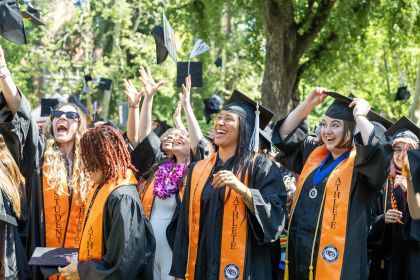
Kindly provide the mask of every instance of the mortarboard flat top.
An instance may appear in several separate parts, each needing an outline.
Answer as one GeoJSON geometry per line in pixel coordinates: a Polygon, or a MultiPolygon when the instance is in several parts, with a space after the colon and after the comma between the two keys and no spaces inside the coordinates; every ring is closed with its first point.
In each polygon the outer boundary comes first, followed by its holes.
{"type": "Polygon", "coordinates": [[[22,18],[17,1],[0,1],[0,35],[6,39],[16,44],[26,44],[27,42],[22,18]]]}
{"type": "MultiPolygon", "coordinates": [[[[257,102],[256,102],[238,90],[235,89],[232,94],[230,98],[225,105],[222,110],[226,110],[235,112],[242,116],[246,118],[248,122],[254,126],[255,118],[255,113],[257,102]]],[[[275,114],[262,105],[258,104],[260,113],[259,122],[260,120],[259,127],[263,130],[269,123],[275,114]]]]}
{"type": "MultiPolygon", "coordinates": [[[[191,62],[190,65],[189,73],[191,76],[191,86],[194,87],[202,87],[203,83],[202,76],[202,63],[200,62],[191,62]]],[[[177,62],[177,86],[180,87],[185,83],[185,79],[188,75],[188,62],[177,62]]]]}
{"type": "MultiPolygon", "coordinates": [[[[385,118],[376,113],[371,110],[368,114],[368,116],[367,116],[370,121],[374,121],[382,124],[387,129],[393,125],[393,123],[385,118]]],[[[349,104],[353,101],[353,98],[345,96],[336,92],[328,91],[326,91],[322,93],[324,93],[334,98],[335,99],[343,102],[349,104]]]]}
{"type": "MultiPolygon", "coordinates": [[[[417,143],[420,138],[420,128],[409,119],[404,116],[401,118],[386,131],[385,135],[393,137],[394,136],[398,136],[396,135],[401,133],[399,132],[407,131],[407,130],[413,133],[417,138],[417,143]]],[[[399,137],[404,137],[404,135],[399,135],[399,137]]]]}
{"type": "Polygon", "coordinates": [[[29,262],[29,265],[36,266],[44,266],[63,267],[69,264],[66,259],[67,255],[68,256],[76,260],[77,260],[77,254],[80,249],[74,248],[54,248],[40,247],[36,247],[29,262]]]}
{"type": "Polygon", "coordinates": [[[51,110],[57,107],[59,103],[59,100],[54,98],[44,98],[42,99],[41,100],[41,117],[51,116],[50,115],[51,110]]]}

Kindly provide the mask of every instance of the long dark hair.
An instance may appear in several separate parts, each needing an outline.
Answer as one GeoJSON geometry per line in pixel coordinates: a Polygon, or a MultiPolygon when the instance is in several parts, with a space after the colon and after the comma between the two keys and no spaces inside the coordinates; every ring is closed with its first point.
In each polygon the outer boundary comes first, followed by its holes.
{"type": "Polygon", "coordinates": [[[236,174],[242,167],[242,180],[245,173],[249,166],[253,160],[253,151],[249,149],[250,144],[252,135],[252,128],[247,122],[245,118],[239,115],[238,114],[239,120],[239,135],[238,144],[235,155],[233,158],[233,172],[236,174]]]}

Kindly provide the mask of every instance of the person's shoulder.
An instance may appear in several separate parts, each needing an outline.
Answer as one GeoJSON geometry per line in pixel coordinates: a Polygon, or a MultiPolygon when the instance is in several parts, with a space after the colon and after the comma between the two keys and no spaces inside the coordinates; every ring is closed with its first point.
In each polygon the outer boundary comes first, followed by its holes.
{"type": "Polygon", "coordinates": [[[136,186],[132,185],[122,185],[117,188],[110,193],[108,200],[111,202],[119,201],[123,199],[133,200],[134,201],[138,201],[139,203],[139,195],[137,191],[136,186]]]}

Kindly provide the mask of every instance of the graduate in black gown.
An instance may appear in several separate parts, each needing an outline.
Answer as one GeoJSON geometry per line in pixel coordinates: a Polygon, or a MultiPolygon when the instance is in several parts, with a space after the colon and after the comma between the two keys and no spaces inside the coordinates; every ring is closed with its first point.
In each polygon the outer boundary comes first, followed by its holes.
{"type": "Polygon", "coordinates": [[[371,106],[363,99],[351,99],[343,97],[335,100],[325,113],[321,122],[320,139],[310,135],[305,120],[314,107],[324,102],[327,95],[323,88],[315,88],[305,100],[283,120],[279,121],[273,133],[273,143],[284,153],[279,159],[284,166],[300,175],[297,189],[294,199],[289,226],[285,275],[286,279],[366,279],[368,275],[367,247],[366,242],[370,220],[370,208],[388,173],[388,163],[392,154],[391,145],[381,144],[385,139],[383,133],[369,121],[367,117],[371,106]],[[353,137],[355,124],[361,132],[353,137]]]}
{"type": "Polygon", "coordinates": [[[5,140],[0,133],[0,224],[0,279],[26,279],[30,278],[30,274],[25,251],[25,237],[20,235],[19,228],[24,224],[22,208],[25,209],[25,202],[24,179],[16,163],[5,144],[5,140]]]}
{"type": "Polygon", "coordinates": [[[221,111],[215,125],[215,143],[218,147],[218,152],[204,160],[191,164],[178,224],[171,272],[172,276],[181,279],[275,279],[279,277],[278,265],[280,257],[280,246],[277,240],[284,226],[286,194],[279,167],[266,155],[258,153],[258,122],[263,129],[272,117],[271,113],[241,93],[235,90],[231,98],[221,111]]]}
{"type": "Polygon", "coordinates": [[[67,267],[59,268],[60,274],[68,279],[153,279],[153,266],[155,246],[155,241],[152,228],[143,211],[136,188],[137,181],[134,176],[135,168],[130,162],[130,157],[122,136],[117,130],[109,126],[100,126],[89,130],[81,139],[81,151],[86,170],[91,173],[91,178],[96,182],[87,200],[88,208],[79,250],[78,261],[71,260],[67,267]]]}
{"type": "Polygon", "coordinates": [[[393,157],[390,163],[391,169],[388,179],[377,200],[372,209],[372,224],[369,233],[368,241],[370,257],[371,257],[369,279],[418,279],[418,266],[420,262],[420,221],[412,219],[411,213],[416,209],[410,209],[409,198],[413,199],[415,196],[412,185],[410,189],[406,176],[403,171],[404,167],[407,163],[407,151],[410,150],[418,151],[419,146],[420,128],[404,116],[390,128],[385,134],[393,138],[393,157]]]}

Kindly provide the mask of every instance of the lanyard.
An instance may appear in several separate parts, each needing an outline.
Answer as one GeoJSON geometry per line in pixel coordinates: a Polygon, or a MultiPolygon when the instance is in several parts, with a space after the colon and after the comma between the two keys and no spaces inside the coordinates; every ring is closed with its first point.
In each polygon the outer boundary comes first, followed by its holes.
{"type": "Polygon", "coordinates": [[[331,153],[328,153],[328,154],[324,159],[321,164],[317,169],[317,170],[313,179],[313,186],[316,186],[320,182],[328,175],[329,175],[334,168],[349,156],[350,153],[347,151],[341,155],[330,164],[329,165],[325,166],[328,159],[331,155],[331,153]]]}

